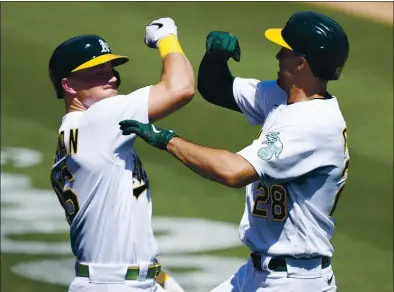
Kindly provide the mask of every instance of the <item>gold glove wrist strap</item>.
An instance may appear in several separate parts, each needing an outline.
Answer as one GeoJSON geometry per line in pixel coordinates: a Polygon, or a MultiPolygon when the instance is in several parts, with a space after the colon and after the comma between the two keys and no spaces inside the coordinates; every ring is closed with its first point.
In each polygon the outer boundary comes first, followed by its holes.
{"type": "Polygon", "coordinates": [[[158,46],[160,54],[163,59],[170,53],[175,52],[182,53],[180,54],[184,55],[184,53],[182,49],[176,36],[174,35],[170,35],[165,37],[159,41],[158,46]]]}

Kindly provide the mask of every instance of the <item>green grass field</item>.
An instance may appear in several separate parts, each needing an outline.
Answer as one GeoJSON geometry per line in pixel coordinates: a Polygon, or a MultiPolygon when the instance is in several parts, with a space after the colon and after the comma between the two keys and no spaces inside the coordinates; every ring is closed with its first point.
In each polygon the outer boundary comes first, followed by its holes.
{"type": "MultiPolygon", "coordinates": [[[[185,52],[196,70],[205,50],[205,37],[212,30],[230,31],[239,38],[242,51],[242,61],[238,64],[231,62],[232,72],[237,76],[265,79],[276,78],[277,62],[274,56],[279,48],[264,39],[264,29],[272,27],[282,27],[290,15],[299,10],[314,9],[334,17],[347,31],[350,43],[350,56],[340,81],[330,84],[330,92],[337,96],[347,123],[351,161],[347,186],[340,200],[336,213],[337,229],[333,239],[335,250],[333,263],[339,292],[393,292],[392,268],[393,250],[393,65],[393,28],[320,8],[312,8],[304,4],[284,2],[214,3],[147,2],[143,3],[121,2],[64,2],[6,3],[1,4],[1,147],[13,146],[33,149],[44,154],[42,163],[26,168],[18,168],[8,164],[2,167],[2,173],[17,173],[29,176],[35,188],[50,189],[48,175],[55,149],[57,130],[64,112],[63,102],[56,99],[48,78],[48,62],[53,49],[62,41],[77,34],[92,33],[103,35],[115,53],[128,55],[131,62],[119,68],[122,78],[121,91],[125,93],[158,81],[161,69],[161,61],[158,53],[146,47],[143,41],[146,23],[163,16],[172,17],[177,23],[180,41],[185,52]]],[[[155,216],[196,217],[238,224],[244,208],[244,190],[234,190],[200,178],[167,154],[139,142],[136,146],[151,180],[155,216]]],[[[249,125],[243,116],[208,104],[197,93],[195,99],[185,108],[157,124],[175,128],[181,136],[203,145],[236,151],[248,145],[255,137],[259,129],[249,125]]],[[[62,259],[65,255],[28,255],[5,252],[2,246],[1,261],[1,292],[23,292],[66,291],[65,287],[26,279],[11,272],[10,268],[19,263],[47,259],[62,259]]],[[[52,234],[21,234],[12,238],[17,241],[59,241],[67,243],[67,234],[63,232],[52,234]]],[[[248,258],[248,250],[242,246],[203,254],[231,257],[248,258]]],[[[63,213],[59,205],[58,212],[63,213]]]]}

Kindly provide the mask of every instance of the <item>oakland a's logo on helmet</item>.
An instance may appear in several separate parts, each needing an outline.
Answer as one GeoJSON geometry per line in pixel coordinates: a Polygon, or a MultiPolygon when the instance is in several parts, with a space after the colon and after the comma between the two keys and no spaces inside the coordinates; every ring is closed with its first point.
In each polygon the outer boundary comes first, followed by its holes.
{"type": "Polygon", "coordinates": [[[261,159],[265,160],[269,160],[275,155],[276,158],[279,158],[279,156],[283,150],[283,144],[278,136],[279,136],[280,132],[271,132],[264,136],[266,136],[266,140],[261,143],[266,144],[266,146],[264,146],[258,150],[258,155],[261,159]]]}
{"type": "Polygon", "coordinates": [[[100,39],[99,40],[99,44],[100,44],[102,48],[101,52],[104,53],[111,53],[108,43],[107,44],[104,40],[100,39]]]}

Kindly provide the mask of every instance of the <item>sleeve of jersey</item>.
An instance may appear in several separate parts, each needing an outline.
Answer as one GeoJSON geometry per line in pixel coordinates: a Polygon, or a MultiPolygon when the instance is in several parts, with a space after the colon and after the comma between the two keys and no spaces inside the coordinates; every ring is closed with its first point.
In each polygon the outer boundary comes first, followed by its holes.
{"type": "Polygon", "coordinates": [[[255,125],[262,124],[265,118],[264,114],[263,109],[260,104],[260,100],[258,96],[257,85],[260,81],[255,79],[248,79],[236,77],[233,83],[233,92],[234,98],[238,106],[242,112],[246,117],[248,121],[251,125],[255,125]]]}
{"type": "Polygon", "coordinates": [[[143,123],[149,123],[148,106],[149,96],[150,90],[152,86],[146,86],[135,91],[127,95],[118,96],[119,98],[119,104],[117,105],[122,112],[117,120],[119,121],[127,119],[131,119],[136,120],[143,123]]]}
{"type": "Polygon", "coordinates": [[[245,159],[252,165],[263,182],[271,183],[284,183],[295,178],[303,175],[323,165],[320,159],[316,149],[306,135],[289,126],[288,128],[274,129],[273,131],[263,132],[261,136],[250,145],[238,152],[245,159]]]}

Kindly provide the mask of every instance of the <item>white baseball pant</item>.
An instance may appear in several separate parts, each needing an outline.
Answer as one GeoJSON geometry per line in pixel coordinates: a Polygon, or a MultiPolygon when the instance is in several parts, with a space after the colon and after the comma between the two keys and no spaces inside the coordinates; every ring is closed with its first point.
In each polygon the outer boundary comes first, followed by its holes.
{"type": "Polygon", "coordinates": [[[313,265],[315,268],[310,269],[310,259],[307,265],[304,260],[296,260],[286,261],[287,271],[282,272],[270,271],[267,267],[262,271],[255,268],[251,259],[245,264],[239,270],[227,280],[212,290],[211,292],[336,292],[336,286],[335,279],[331,265],[322,270],[321,265],[313,265]]]}
{"type": "Polygon", "coordinates": [[[154,279],[146,279],[146,272],[149,262],[145,266],[145,275],[143,270],[140,265],[140,272],[138,280],[125,280],[125,277],[127,269],[127,265],[107,265],[89,264],[89,277],[84,277],[76,276],[69,287],[69,292],[166,292],[154,279]]]}

